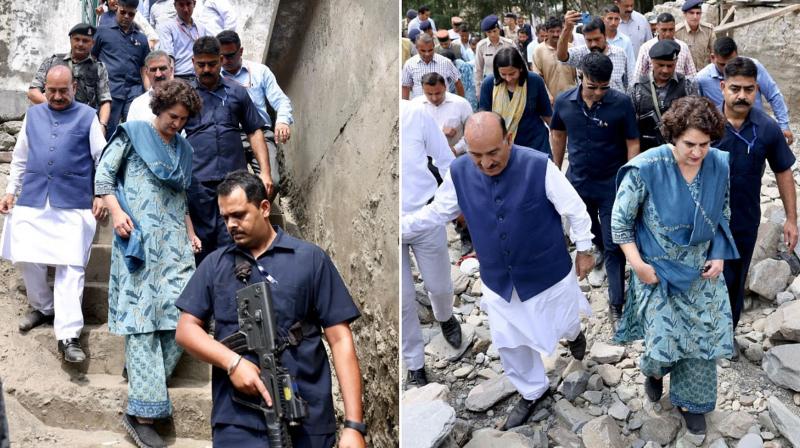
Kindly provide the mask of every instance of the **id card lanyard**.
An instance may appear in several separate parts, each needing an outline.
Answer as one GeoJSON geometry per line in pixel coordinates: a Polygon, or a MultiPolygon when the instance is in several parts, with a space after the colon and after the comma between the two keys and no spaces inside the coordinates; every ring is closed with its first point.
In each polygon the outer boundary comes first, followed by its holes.
{"type": "Polygon", "coordinates": [[[747,154],[749,155],[751,150],[754,146],[757,140],[757,134],[756,130],[757,126],[754,122],[752,125],[753,132],[753,136],[752,140],[748,140],[738,132],[731,126],[731,132],[739,139],[747,145],[747,154]]]}
{"type": "Polygon", "coordinates": [[[262,267],[257,261],[253,264],[255,264],[260,273],[268,283],[272,285],[276,285],[278,284],[277,280],[268,273],[265,268],[262,267]]]}

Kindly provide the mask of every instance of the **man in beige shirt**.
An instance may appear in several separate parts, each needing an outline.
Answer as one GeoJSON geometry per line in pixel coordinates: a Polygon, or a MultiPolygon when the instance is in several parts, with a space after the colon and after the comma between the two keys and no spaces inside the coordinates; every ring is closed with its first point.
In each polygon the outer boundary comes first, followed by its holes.
{"type": "Polygon", "coordinates": [[[716,38],[712,25],[701,21],[703,0],[687,0],[682,7],[685,22],[680,24],[676,29],[676,38],[686,42],[690,50],[695,67],[699,70],[712,62],[710,58],[713,48],[713,44],[716,38]]]}
{"type": "Polygon", "coordinates": [[[576,85],[576,68],[559,62],[556,54],[556,50],[558,42],[563,26],[561,19],[556,17],[551,17],[545,22],[544,27],[547,33],[547,39],[537,45],[532,54],[532,60],[528,61],[533,72],[539,74],[543,78],[548,91],[551,104],[560,93],[573,87],[576,85]]]}
{"type": "Polygon", "coordinates": [[[495,15],[491,15],[484,18],[481,23],[481,29],[487,36],[478,43],[475,50],[476,60],[475,81],[476,94],[479,98],[480,92],[481,84],[485,76],[493,73],[493,60],[495,55],[500,49],[505,47],[516,48],[515,43],[507,38],[500,36],[500,26],[498,17],[495,15]]]}

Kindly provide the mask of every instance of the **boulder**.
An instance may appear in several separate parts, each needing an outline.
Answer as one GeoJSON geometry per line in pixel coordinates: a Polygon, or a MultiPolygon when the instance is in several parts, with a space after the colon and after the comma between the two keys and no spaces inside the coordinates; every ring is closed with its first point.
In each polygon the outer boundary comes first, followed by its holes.
{"type": "Polygon", "coordinates": [[[766,319],[764,330],[764,334],[771,339],[779,340],[800,341],[800,301],[792,301],[781,305],[771,314],[766,319]]]}
{"type": "Polygon", "coordinates": [[[723,418],[717,428],[718,430],[723,436],[736,439],[741,439],[744,435],[748,433],[748,429],[756,423],[755,417],[748,413],[743,411],[738,411],[736,412],[732,412],[723,418]]]}
{"type": "Polygon", "coordinates": [[[402,404],[406,405],[414,403],[419,403],[438,400],[446,402],[448,401],[449,392],[449,387],[439,383],[429,383],[423,387],[413,388],[408,390],[403,393],[402,400],[402,404]]]}
{"type": "Polygon", "coordinates": [[[768,408],[771,419],[778,431],[795,447],[800,447],[800,418],[791,411],[777,398],[773,396],[768,398],[767,403],[768,408]]]}
{"type": "Polygon", "coordinates": [[[560,399],[553,407],[553,410],[559,420],[565,424],[567,428],[574,432],[577,432],[592,418],[582,410],[577,408],[568,401],[564,399],[560,399]]]}
{"type": "Polygon", "coordinates": [[[14,147],[16,142],[16,138],[9,134],[3,131],[0,131],[0,152],[8,152],[12,151],[14,147]]]}
{"type": "Polygon", "coordinates": [[[762,367],[771,381],[783,387],[791,389],[796,391],[800,391],[800,344],[788,344],[774,347],[765,353],[762,362],[762,367]]]}
{"type": "Polygon", "coordinates": [[[608,409],[608,415],[612,417],[617,420],[626,421],[631,412],[629,408],[623,403],[619,401],[615,401],[608,409]]]}
{"type": "Polygon", "coordinates": [[[767,221],[760,224],[758,229],[756,243],[752,257],[751,266],[755,265],[760,261],[770,257],[776,254],[778,250],[779,244],[782,240],[783,236],[783,224],[776,223],[767,221]]]}
{"type": "Polygon", "coordinates": [[[736,448],[763,448],[763,443],[762,438],[758,435],[750,433],[751,434],[747,434],[737,443],[736,448]]]}
{"type": "Polygon", "coordinates": [[[401,422],[401,430],[403,434],[403,448],[436,448],[449,436],[453,429],[456,419],[455,410],[445,402],[437,400],[428,402],[414,403],[403,406],[401,422]]]}
{"type": "Polygon", "coordinates": [[[782,305],[785,303],[790,302],[795,300],[795,296],[792,292],[786,291],[782,291],[784,292],[779,292],[776,297],[776,302],[778,305],[782,305]]]}
{"type": "Polygon", "coordinates": [[[514,432],[504,432],[489,428],[485,428],[473,432],[471,440],[463,448],[527,448],[538,447],[538,445],[534,445],[533,440],[521,434],[514,432]]]}
{"type": "Polygon", "coordinates": [[[465,402],[466,408],[471,411],[480,412],[488,410],[498,402],[516,392],[516,389],[507,377],[503,375],[486,381],[474,387],[469,393],[465,402]]]}
{"type": "Polygon", "coordinates": [[[790,284],[787,290],[787,292],[793,293],[792,294],[796,297],[800,297],[800,276],[794,278],[794,279],[790,284]]]}
{"type": "Polygon", "coordinates": [[[564,448],[584,448],[582,442],[579,436],[573,431],[572,431],[559,425],[548,431],[548,435],[553,441],[556,446],[560,446],[564,448]]]}
{"type": "Polygon", "coordinates": [[[625,348],[621,346],[608,344],[601,341],[595,341],[589,352],[589,359],[593,360],[599,364],[613,364],[619,362],[623,357],[625,352],[625,348]]]}
{"type": "Polygon", "coordinates": [[[452,362],[460,359],[472,343],[475,335],[475,327],[468,324],[461,324],[462,336],[462,342],[460,347],[456,348],[451,346],[445,339],[443,334],[439,333],[433,337],[429,344],[425,345],[425,354],[430,356],[435,360],[440,360],[444,359],[452,362]]]}
{"type": "Polygon", "coordinates": [[[566,399],[572,401],[586,390],[587,384],[590,376],[588,372],[584,370],[579,370],[571,373],[565,378],[559,387],[559,390],[566,399]]]}
{"type": "Polygon", "coordinates": [[[586,447],[599,448],[624,448],[626,444],[615,421],[610,417],[606,415],[594,419],[588,422],[582,429],[582,441],[586,447]]]}
{"type": "Polygon", "coordinates": [[[453,290],[454,294],[459,295],[465,292],[469,285],[469,277],[462,272],[458,267],[453,265],[451,268],[451,277],[453,286],[453,290]]]}
{"type": "Polygon", "coordinates": [[[23,121],[18,121],[14,120],[0,123],[0,131],[4,132],[13,136],[19,135],[18,134],[22,128],[23,121]]]}
{"type": "Polygon", "coordinates": [[[621,379],[622,374],[622,370],[612,365],[605,364],[597,365],[597,372],[601,377],[603,381],[607,386],[612,387],[617,386],[621,379]]]}
{"type": "Polygon", "coordinates": [[[775,301],[778,293],[785,290],[791,278],[791,270],[789,265],[785,261],[770,259],[765,259],[753,265],[748,276],[748,289],[762,297],[770,301],[775,301]]]}
{"type": "Polygon", "coordinates": [[[676,436],[681,427],[680,421],[674,418],[666,416],[656,416],[645,419],[640,430],[640,438],[646,441],[651,441],[663,446],[669,444],[676,436]]]}
{"type": "Polygon", "coordinates": [[[477,297],[482,296],[482,290],[483,286],[482,284],[482,280],[479,278],[474,281],[471,286],[469,294],[474,297],[477,297]]]}

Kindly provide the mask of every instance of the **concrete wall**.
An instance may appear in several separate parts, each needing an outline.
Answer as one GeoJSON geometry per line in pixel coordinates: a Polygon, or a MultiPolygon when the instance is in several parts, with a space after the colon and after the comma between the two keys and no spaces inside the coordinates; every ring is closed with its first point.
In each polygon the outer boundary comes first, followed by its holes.
{"type": "Polygon", "coordinates": [[[288,178],[288,197],[303,237],[320,245],[331,255],[364,315],[354,325],[364,381],[366,414],[372,437],[371,446],[396,446],[398,438],[398,296],[398,101],[397,74],[399,70],[397,36],[397,3],[362,0],[312,1],[281,1],[273,32],[267,62],[292,100],[296,111],[291,142],[283,147],[288,178]]]}

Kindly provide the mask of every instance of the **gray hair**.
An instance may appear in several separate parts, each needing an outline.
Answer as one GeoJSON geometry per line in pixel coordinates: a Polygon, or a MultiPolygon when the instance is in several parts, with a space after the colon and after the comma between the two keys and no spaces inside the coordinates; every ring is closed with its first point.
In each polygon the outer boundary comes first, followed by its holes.
{"type": "Polygon", "coordinates": [[[424,33],[422,33],[417,37],[416,41],[416,45],[418,45],[421,43],[425,43],[425,44],[429,43],[433,44],[435,42],[434,41],[433,37],[428,34],[424,33]]]}
{"type": "Polygon", "coordinates": [[[167,60],[170,68],[172,68],[173,64],[172,58],[170,57],[168,53],[162,50],[154,50],[147,55],[144,60],[144,65],[147,66],[151,61],[164,56],[167,60]]]}

